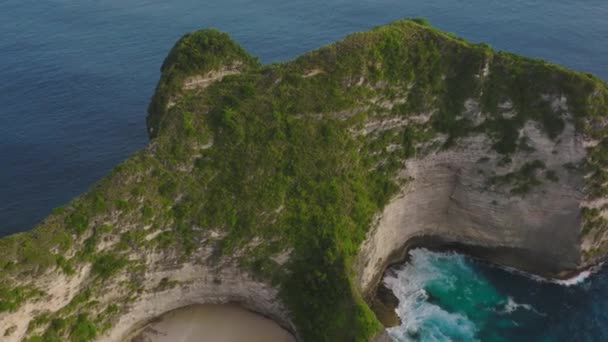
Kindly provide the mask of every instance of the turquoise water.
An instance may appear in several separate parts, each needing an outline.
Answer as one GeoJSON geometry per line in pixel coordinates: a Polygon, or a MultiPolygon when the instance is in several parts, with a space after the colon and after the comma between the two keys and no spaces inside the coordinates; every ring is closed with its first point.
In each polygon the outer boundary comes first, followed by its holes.
{"type": "Polygon", "coordinates": [[[402,320],[402,325],[389,330],[390,335],[398,341],[562,341],[606,341],[607,320],[606,311],[607,303],[603,296],[607,292],[606,271],[593,275],[585,273],[566,281],[551,281],[483,263],[457,253],[433,252],[423,249],[410,250],[410,261],[404,266],[390,270],[384,281],[400,300],[397,311],[402,320]]]}
{"type": "MultiPolygon", "coordinates": [[[[471,40],[488,42],[495,48],[543,58],[608,79],[608,0],[360,0],[356,1],[330,0],[255,1],[251,0],[102,0],[1,0],[0,5],[0,236],[29,229],[58,206],[81,193],[118,163],[146,144],[145,110],[159,75],[159,68],[170,47],[183,33],[200,28],[212,26],[229,33],[264,63],[283,61],[357,31],[406,17],[426,17],[436,26],[471,40]]],[[[402,311],[405,325],[391,331],[403,340],[440,341],[608,341],[608,271],[601,271],[580,284],[569,286],[539,281],[472,261],[462,256],[416,251],[410,264],[398,272],[400,280],[392,280],[397,290],[405,289],[402,311]]]]}

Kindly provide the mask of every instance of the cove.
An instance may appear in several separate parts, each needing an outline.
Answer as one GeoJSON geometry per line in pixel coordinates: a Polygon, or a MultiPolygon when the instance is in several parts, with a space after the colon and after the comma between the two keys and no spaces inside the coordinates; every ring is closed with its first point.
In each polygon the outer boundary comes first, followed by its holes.
{"type": "Polygon", "coordinates": [[[606,339],[605,327],[608,322],[608,318],[601,308],[607,305],[601,294],[605,293],[607,272],[603,269],[587,277],[583,276],[566,281],[550,281],[493,265],[455,252],[437,252],[419,248],[409,251],[409,259],[405,264],[396,266],[388,270],[382,282],[391,289],[399,300],[397,312],[401,319],[401,325],[387,329],[391,337],[399,341],[563,341],[565,337],[572,341],[597,341],[606,339]]]}
{"type": "Polygon", "coordinates": [[[226,342],[295,342],[293,336],[273,321],[260,315],[247,310],[235,304],[206,304],[204,305],[194,305],[174,310],[159,317],[147,325],[136,336],[125,340],[132,342],[196,342],[203,341],[226,342]]]}

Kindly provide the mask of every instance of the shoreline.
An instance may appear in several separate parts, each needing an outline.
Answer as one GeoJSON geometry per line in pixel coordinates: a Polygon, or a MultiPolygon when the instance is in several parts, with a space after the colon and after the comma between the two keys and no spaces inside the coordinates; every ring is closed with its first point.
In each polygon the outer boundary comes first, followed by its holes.
{"type": "Polygon", "coordinates": [[[560,270],[552,272],[542,269],[547,263],[537,257],[530,251],[518,248],[499,246],[492,247],[475,245],[454,241],[450,241],[440,236],[428,235],[419,235],[408,239],[404,246],[394,251],[385,262],[382,270],[373,281],[373,285],[364,296],[379,320],[387,328],[402,324],[395,310],[399,303],[398,299],[390,289],[385,286],[382,280],[387,272],[392,268],[406,263],[410,260],[409,251],[419,248],[424,248],[434,252],[455,252],[485,263],[501,268],[509,272],[517,273],[535,280],[553,283],[563,286],[569,286],[579,283],[571,281],[584,275],[582,280],[586,279],[601,270],[605,260],[599,260],[576,269],[560,270]]]}
{"type": "Polygon", "coordinates": [[[162,314],[156,317],[139,329],[135,331],[126,338],[123,342],[193,342],[198,341],[202,338],[220,342],[234,342],[254,336],[261,342],[296,342],[295,335],[270,318],[250,310],[243,306],[236,303],[229,303],[225,304],[195,304],[179,308],[162,314]]]}

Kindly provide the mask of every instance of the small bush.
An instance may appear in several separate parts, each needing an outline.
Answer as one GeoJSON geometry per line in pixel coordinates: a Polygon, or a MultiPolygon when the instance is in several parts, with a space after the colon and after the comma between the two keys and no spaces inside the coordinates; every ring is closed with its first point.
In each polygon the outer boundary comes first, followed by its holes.
{"type": "Polygon", "coordinates": [[[97,335],[97,328],[95,324],[91,322],[86,314],[79,314],[76,319],[71,329],[70,337],[71,341],[78,342],[85,342],[92,341],[97,335]]]}
{"type": "Polygon", "coordinates": [[[76,234],[80,235],[85,232],[87,228],[89,223],[89,219],[87,215],[83,211],[79,209],[70,215],[66,218],[65,222],[68,228],[72,229],[76,234]]]}
{"type": "Polygon", "coordinates": [[[21,286],[10,287],[0,284],[0,312],[9,311],[14,311],[18,309],[25,301],[31,298],[38,297],[44,294],[44,293],[36,289],[29,288],[21,286]]]}
{"type": "Polygon", "coordinates": [[[119,199],[115,201],[115,207],[119,210],[125,212],[126,212],[130,211],[131,207],[131,204],[125,199],[119,199]]]}
{"type": "Polygon", "coordinates": [[[73,275],[75,272],[71,262],[64,257],[63,255],[59,255],[56,259],[57,265],[65,274],[69,275],[73,275]]]}
{"type": "Polygon", "coordinates": [[[106,279],[112,276],[121,270],[125,267],[127,263],[126,259],[115,254],[107,253],[108,254],[103,254],[97,257],[92,267],[92,273],[98,276],[103,279],[106,279]]]}

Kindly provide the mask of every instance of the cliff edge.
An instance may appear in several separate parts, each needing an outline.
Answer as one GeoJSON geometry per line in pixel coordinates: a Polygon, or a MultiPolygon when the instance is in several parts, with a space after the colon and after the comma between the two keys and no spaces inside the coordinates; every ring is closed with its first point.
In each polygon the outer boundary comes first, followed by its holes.
{"type": "Polygon", "coordinates": [[[369,306],[385,267],[403,258],[405,249],[415,244],[467,247],[472,253],[495,262],[551,277],[565,276],[603,260],[608,250],[608,185],[607,84],[598,78],[546,62],[495,51],[485,44],[474,44],[429,26],[424,20],[401,20],[344,38],[286,63],[262,65],[225,34],[211,29],[190,33],[178,41],[162,65],[161,78],[149,108],[148,127],[151,143],[119,166],[87,192],[54,212],[33,230],[0,239],[0,333],[6,341],[121,341],[164,312],[191,304],[236,302],[270,317],[304,341],[363,341],[381,337],[382,327],[369,306]]]}

